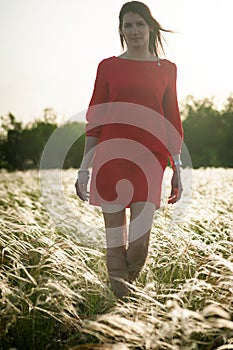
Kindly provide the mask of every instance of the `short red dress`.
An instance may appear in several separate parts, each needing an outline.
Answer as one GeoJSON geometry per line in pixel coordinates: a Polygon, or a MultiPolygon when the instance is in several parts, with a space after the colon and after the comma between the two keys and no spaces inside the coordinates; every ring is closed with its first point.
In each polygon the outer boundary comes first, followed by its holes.
{"type": "Polygon", "coordinates": [[[119,204],[129,208],[132,202],[145,201],[154,203],[157,209],[160,207],[161,189],[164,171],[167,165],[168,157],[172,159],[173,155],[180,153],[183,139],[183,132],[177,100],[176,87],[176,65],[165,59],[150,61],[132,60],[113,56],[100,62],[97,72],[94,89],[87,113],[86,136],[93,136],[98,138],[98,143],[96,147],[91,178],[89,203],[100,206],[104,204],[119,204]]]}

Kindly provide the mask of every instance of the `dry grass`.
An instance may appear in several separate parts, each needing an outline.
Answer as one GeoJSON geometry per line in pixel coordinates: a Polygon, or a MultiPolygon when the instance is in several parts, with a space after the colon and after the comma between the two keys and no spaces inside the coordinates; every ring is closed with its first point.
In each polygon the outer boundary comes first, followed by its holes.
{"type": "MultiPolygon", "coordinates": [[[[38,173],[34,171],[9,173],[2,171],[0,175],[0,248],[1,255],[0,284],[1,292],[0,349],[9,349],[13,347],[17,349],[100,349],[100,344],[105,344],[105,349],[188,349],[233,349],[233,237],[232,233],[233,205],[233,169],[208,169],[193,170],[193,190],[190,204],[188,200],[188,192],[184,194],[183,206],[164,204],[155,216],[151,237],[149,256],[145,267],[135,285],[131,286],[131,297],[125,302],[116,302],[109,288],[105,263],[104,248],[104,228],[100,210],[77,200],[74,194],[75,169],[63,171],[62,187],[63,191],[59,191],[55,171],[46,171],[42,186],[44,199],[41,196],[38,173]]],[[[165,179],[164,196],[168,190],[169,168],[165,179]]]]}

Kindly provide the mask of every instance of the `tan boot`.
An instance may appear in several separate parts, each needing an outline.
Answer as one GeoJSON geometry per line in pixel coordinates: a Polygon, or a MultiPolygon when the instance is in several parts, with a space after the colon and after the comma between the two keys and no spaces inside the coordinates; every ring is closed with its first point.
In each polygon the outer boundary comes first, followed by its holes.
{"type": "Polygon", "coordinates": [[[128,281],[128,274],[126,258],[126,250],[125,246],[119,246],[121,247],[107,248],[107,266],[109,277],[109,278],[114,295],[118,298],[122,298],[129,295],[129,291],[127,286],[124,281],[128,281]]]}

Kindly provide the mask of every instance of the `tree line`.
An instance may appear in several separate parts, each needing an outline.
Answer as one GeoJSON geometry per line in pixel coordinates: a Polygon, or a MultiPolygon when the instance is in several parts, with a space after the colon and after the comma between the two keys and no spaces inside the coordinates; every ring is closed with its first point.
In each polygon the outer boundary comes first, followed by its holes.
{"type": "MultiPolygon", "coordinates": [[[[55,131],[59,131],[59,138],[57,141],[57,152],[53,154],[57,156],[57,160],[60,156],[63,144],[68,143],[72,139],[76,140],[71,146],[64,160],[63,167],[65,169],[72,167],[78,167],[81,163],[83,154],[85,138],[85,123],[79,122],[69,122],[59,126],[54,117],[50,118],[47,117],[47,113],[45,113],[44,118],[30,123],[23,127],[22,122],[18,122],[13,114],[9,113],[8,115],[1,117],[0,158],[0,168],[4,168],[10,171],[17,170],[22,170],[39,168],[43,151],[50,137],[55,131]]],[[[51,159],[51,167],[57,167],[57,165],[60,161],[56,161],[56,159],[51,159]]]]}
{"type": "MultiPolygon", "coordinates": [[[[69,142],[70,138],[76,140],[71,146],[64,160],[63,168],[79,167],[82,159],[85,139],[85,123],[79,122],[71,122],[60,125],[56,122],[56,116],[52,113],[50,109],[44,109],[44,119],[32,122],[23,127],[22,122],[17,121],[14,115],[10,113],[1,117],[0,132],[0,168],[4,168],[11,171],[18,170],[34,169],[39,167],[42,154],[45,146],[50,137],[55,130],[59,131],[61,140],[60,144],[69,142]]],[[[195,100],[193,96],[188,96],[182,104],[181,109],[181,113],[184,132],[184,141],[189,152],[192,162],[194,168],[203,167],[233,167],[233,96],[229,96],[224,106],[221,110],[217,109],[214,103],[213,99],[207,99],[195,100]]]]}

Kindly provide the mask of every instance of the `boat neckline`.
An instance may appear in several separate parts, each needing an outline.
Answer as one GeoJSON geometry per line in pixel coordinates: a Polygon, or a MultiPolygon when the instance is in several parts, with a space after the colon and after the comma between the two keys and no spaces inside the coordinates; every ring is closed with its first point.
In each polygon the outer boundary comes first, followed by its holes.
{"type": "Polygon", "coordinates": [[[156,63],[161,62],[164,60],[160,58],[159,58],[155,60],[144,60],[132,59],[124,58],[117,56],[113,56],[114,58],[124,61],[143,62],[151,62],[156,63]]]}

